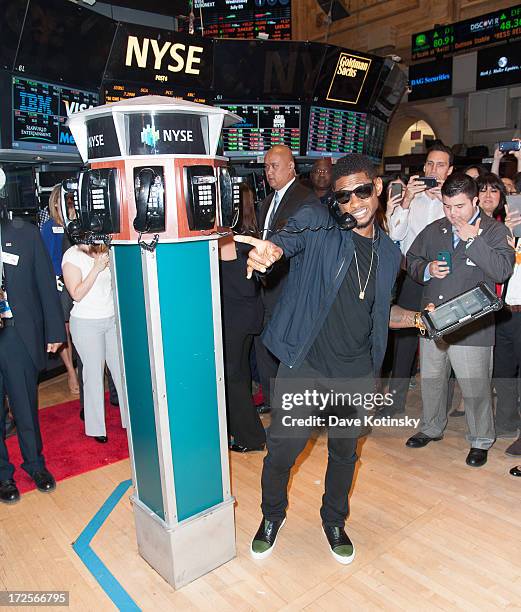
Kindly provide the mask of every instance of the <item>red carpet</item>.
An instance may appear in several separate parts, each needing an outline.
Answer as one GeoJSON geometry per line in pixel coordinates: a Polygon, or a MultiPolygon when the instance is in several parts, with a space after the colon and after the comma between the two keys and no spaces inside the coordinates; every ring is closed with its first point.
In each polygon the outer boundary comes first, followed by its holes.
{"type": "MultiPolygon", "coordinates": [[[[108,442],[104,444],[97,443],[94,439],[85,435],[83,422],[79,417],[80,405],[78,399],[39,410],[44,454],[47,467],[57,481],[81,474],[129,457],[126,432],[121,426],[119,409],[110,405],[106,398],[106,423],[108,442]]],[[[10,460],[16,468],[14,477],[21,493],[34,489],[34,483],[20,466],[23,460],[19,449],[17,437],[15,434],[6,441],[10,460]]]]}

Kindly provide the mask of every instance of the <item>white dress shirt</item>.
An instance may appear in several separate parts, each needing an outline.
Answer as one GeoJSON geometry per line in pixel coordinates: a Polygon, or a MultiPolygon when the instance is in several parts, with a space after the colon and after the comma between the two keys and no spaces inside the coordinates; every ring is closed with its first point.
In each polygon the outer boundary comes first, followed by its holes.
{"type": "Polygon", "coordinates": [[[435,198],[431,199],[425,192],[421,192],[414,197],[408,209],[397,206],[389,218],[389,235],[392,240],[400,243],[400,248],[403,255],[405,255],[417,236],[426,226],[435,221],[444,217],[443,204],[439,199],[435,198]]]}
{"type": "Polygon", "coordinates": [[[274,193],[268,210],[265,218],[263,232],[263,239],[266,239],[268,233],[268,229],[269,229],[267,225],[271,218],[272,211],[275,203],[275,195],[278,194],[278,206],[280,206],[281,201],[289,187],[293,184],[297,177],[295,177],[287,183],[284,187],[274,193]]]}

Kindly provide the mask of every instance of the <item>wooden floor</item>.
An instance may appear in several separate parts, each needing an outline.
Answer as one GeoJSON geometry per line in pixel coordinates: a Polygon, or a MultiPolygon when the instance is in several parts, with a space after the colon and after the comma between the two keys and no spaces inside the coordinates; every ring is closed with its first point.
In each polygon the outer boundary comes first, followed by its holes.
{"type": "MultiPolygon", "coordinates": [[[[319,513],[326,457],[325,438],[310,442],[291,482],[289,515],[273,556],[262,562],[252,561],[247,548],[259,521],[259,481],[263,453],[231,456],[233,493],[236,497],[237,558],[219,569],[176,592],[138,556],[131,508],[127,494],[118,504],[91,545],[140,608],[151,611],[176,610],[307,610],[311,611],[380,610],[521,610],[521,480],[507,474],[514,461],[503,454],[509,441],[498,441],[489,454],[489,462],[481,470],[467,467],[464,461],[468,448],[463,436],[464,419],[452,419],[445,440],[414,451],[403,446],[409,430],[394,436],[381,432],[368,438],[363,447],[351,499],[351,515],[346,527],[357,548],[356,560],[347,568],[332,559],[321,531],[319,513]]],[[[12,590],[69,590],[72,610],[110,610],[115,608],[70,546],[116,486],[130,476],[128,460],[61,482],[53,494],[27,493],[16,506],[0,505],[0,588],[12,590]]],[[[42,405],[67,399],[65,381],[46,383],[41,391],[42,405]]],[[[413,404],[418,405],[417,391],[412,394],[413,404]]]]}

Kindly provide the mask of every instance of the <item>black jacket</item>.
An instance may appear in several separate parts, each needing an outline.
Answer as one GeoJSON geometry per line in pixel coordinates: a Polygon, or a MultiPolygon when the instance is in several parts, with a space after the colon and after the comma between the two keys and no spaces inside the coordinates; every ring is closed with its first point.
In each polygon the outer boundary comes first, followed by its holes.
{"type": "MultiPolygon", "coordinates": [[[[507,243],[508,230],[505,225],[481,213],[480,229],[481,233],[468,245],[462,239],[454,250],[452,226],[446,217],[433,222],[420,232],[407,253],[407,270],[414,280],[424,284],[422,307],[432,303],[437,306],[485,281],[493,292],[497,283],[502,283],[512,275],[515,258],[514,250],[507,243]],[[431,261],[437,260],[438,251],[449,251],[452,256],[452,272],[442,279],[432,278],[424,283],[425,270],[431,261]]],[[[444,338],[449,344],[458,344],[466,346],[494,346],[495,332],[494,315],[490,314],[463,327],[444,338]]]]}
{"type": "Polygon", "coordinates": [[[18,219],[11,221],[1,220],[2,248],[4,254],[18,255],[17,265],[6,263],[4,258],[4,271],[8,302],[12,311],[16,329],[27,349],[37,369],[41,370],[45,367],[46,343],[66,342],[66,335],[62,310],[54,273],[50,259],[37,227],[18,219]]]}
{"type": "MultiPolygon", "coordinates": [[[[351,232],[340,230],[331,217],[327,208],[320,204],[302,206],[286,226],[289,231],[276,234],[270,239],[283,249],[286,258],[290,259],[290,271],[284,290],[269,324],[262,337],[265,345],[281,362],[290,367],[301,365],[321,328],[337,295],[354,255],[354,244],[351,232]],[[299,231],[304,228],[311,228],[306,231],[299,231]]],[[[372,314],[371,353],[375,373],[379,373],[387,345],[391,292],[399,270],[401,257],[399,249],[381,229],[377,228],[374,246],[377,264],[376,277],[376,295],[372,314]]]]}
{"type": "MultiPolygon", "coordinates": [[[[286,224],[289,218],[293,216],[303,204],[321,203],[312,191],[300,183],[298,176],[285,193],[278,207],[270,228],[276,232],[282,229],[286,224]]],[[[267,311],[272,314],[283,290],[285,280],[289,271],[289,261],[284,257],[275,264],[270,272],[261,279],[263,286],[262,298],[267,311]]],[[[261,202],[258,213],[258,225],[262,233],[268,211],[274,196],[274,192],[261,202]]],[[[276,233],[268,233],[266,239],[271,240],[276,233]]]]}

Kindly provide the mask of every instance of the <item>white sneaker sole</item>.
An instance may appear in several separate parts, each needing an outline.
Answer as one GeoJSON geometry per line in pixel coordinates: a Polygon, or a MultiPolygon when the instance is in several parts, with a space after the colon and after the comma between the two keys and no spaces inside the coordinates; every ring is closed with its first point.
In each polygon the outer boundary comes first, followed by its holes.
{"type": "Polygon", "coordinates": [[[348,557],[343,556],[336,553],[332,550],[329,544],[329,542],[324,532],[323,532],[329,549],[334,559],[341,564],[346,565],[348,565],[354,561],[356,550],[355,552],[354,544],[353,547],[353,553],[348,557]]]}
{"type": "Polygon", "coordinates": [[[280,531],[283,527],[286,521],[285,517],[278,531],[272,546],[268,549],[262,553],[258,553],[254,552],[250,545],[250,553],[253,559],[258,560],[264,559],[270,556],[275,548],[276,544],[280,531]]]}

